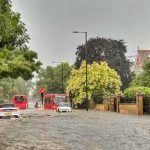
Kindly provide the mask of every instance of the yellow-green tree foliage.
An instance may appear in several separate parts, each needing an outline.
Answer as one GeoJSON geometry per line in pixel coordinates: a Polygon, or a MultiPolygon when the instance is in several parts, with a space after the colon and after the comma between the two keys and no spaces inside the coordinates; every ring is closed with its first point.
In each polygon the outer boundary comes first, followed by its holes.
{"type": "MultiPolygon", "coordinates": [[[[101,65],[95,62],[91,65],[88,65],[88,93],[89,99],[95,99],[105,96],[103,95],[117,94],[120,92],[120,88],[121,84],[120,77],[115,70],[110,68],[106,62],[102,62],[101,65]]],[[[86,94],[85,89],[85,79],[86,73],[85,75],[86,70],[84,69],[86,69],[85,65],[86,65],[85,61],[83,61],[79,70],[73,69],[71,73],[71,76],[68,82],[68,84],[66,90],[67,94],[69,95],[70,90],[71,92],[73,97],[74,103],[82,103],[84,99],[86,94]]]]}

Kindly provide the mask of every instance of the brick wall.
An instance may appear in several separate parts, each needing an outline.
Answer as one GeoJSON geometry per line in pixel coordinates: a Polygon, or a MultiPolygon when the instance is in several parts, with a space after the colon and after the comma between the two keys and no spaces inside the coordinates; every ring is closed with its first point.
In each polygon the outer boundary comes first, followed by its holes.
{"type": "Polygon", "coordinates": [[[104,108],[104,104],[96,104],[95,106],[95,110],[97,110],[104,111],[105,109],[104,108]]]}
{"type": "Polygon", "coordinates": [[[121,98],[120,96],[116,96],[115,98],[115,96],[105,97],[104,99],[104,103],[102,104],[96,104],[95,107],[96,110],[105,111],[115,111],[119,113],[135,114],[142,115],[143,113],[143,95],[141,93],[137,93],[136,98],[136,103],[120,103],[120,98],[121,98]]]}
{"type": "Polygon", "coordinates": [[[120,113],[133,114],[137,114],[137,105],[135,104],[130,104],[132,103],[128,104],[119,104],[119,111],[120,113]]]}

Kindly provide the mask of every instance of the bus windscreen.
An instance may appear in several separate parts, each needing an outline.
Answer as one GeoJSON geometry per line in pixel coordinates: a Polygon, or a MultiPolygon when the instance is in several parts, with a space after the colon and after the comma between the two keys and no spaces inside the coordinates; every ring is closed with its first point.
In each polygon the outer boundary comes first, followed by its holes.
{"type": "Polygon", "coordinates": [[[24,101],[24,97],[22,96],[15,96],[15,100],[18,102],[23,102],[24,101]]]}

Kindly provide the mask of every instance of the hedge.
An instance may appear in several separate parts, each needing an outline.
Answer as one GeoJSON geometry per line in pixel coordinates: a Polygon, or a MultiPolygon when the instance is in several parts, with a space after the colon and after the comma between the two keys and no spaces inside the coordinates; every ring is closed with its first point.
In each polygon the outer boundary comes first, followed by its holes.
{"type": "Polygon", "coordinates": [[[145,96],[150,96],[150,88],[142,86],[135,86],[127,88],[124,92],[124,95],[127,97],[133,97],[139,92],[143,94],[145,96]]]}

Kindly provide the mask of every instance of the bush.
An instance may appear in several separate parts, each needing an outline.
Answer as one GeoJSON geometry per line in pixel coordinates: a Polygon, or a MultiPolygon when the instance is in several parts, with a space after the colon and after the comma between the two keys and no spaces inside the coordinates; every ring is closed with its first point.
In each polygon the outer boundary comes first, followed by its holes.
{"type": "Polygon", "coordinates": [[[127,97],[133,97],[139,92],[143,94],[145,96],[150,96],[150,88],[142,86],[135,86],[127,88],[124,92],[124,95],[127,97]]]}

